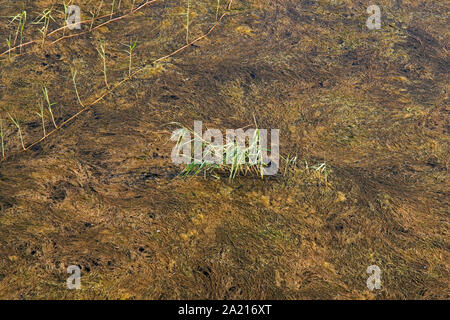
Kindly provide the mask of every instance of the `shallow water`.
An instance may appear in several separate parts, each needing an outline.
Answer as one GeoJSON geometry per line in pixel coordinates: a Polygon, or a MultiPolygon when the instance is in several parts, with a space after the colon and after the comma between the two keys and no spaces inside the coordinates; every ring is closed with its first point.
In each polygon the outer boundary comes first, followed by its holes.
{"type": "MultiPolygon", "coordinates": [[[[0,58],[0,118],[5,119],[5,158],[0,165],[0,297],[34,299],[46,298],[135,299],[241,299],[343,299],[356,298],[419,299],[446,298],[448,285],[448,175],[449,157],[448,50],[447,5],[439,1],[378,1],[382,11],[381,30],[369,30],[366,26],[368,2],[336,1],[233,1],[230,11],[208,36],[165,60],[152,62],[186,45],[186,10],[184,1],[157,1],[131,16],[90,32],[54,43],[62,34],[58,33],[41,43],[40,25],[31,24],[43,10],[53,5],[55,20],[49,23],[49,31],[62,26],[62,5],[52,1],[17,1],[0,5],[0,40],[15,35],[17,25],[2,16],[13,16],[25,9],[28,16],[22,42],[36,39],[36,43],[0,58]],[[252,174],[241,175],[230,181],[224,171],[215,176],[180,177],[183,166],[175,165],[170,157],[174,142],[169,141],[175,121],[191,128],[196,120],[202,120],[205,128],[234,129],[257,124],[261,128],[280,129],[280,152],[282,157],[297,156],[297,163],[287,168],[283,162],[278,176],[260,178],[252,174]],[[60,128],[38,144],[43,134],[38,101],[43,100],[42,87],[47,87],[55,121],[60,128]],[[69,264],[82,266],[82,290],[67,290],[64,286],[69,264]],[[377,264],[383,273],[381,290],[368,290],[366,268],[377,264]],[[132,70],[146,69],[119,85],[129,74],[129,58],[125,44],[138,39],[132,58],[132,70]],[[64,123],[83,108],[78,101],[70,70],[77,70],[76,85],[83,105],[88,105],[106,93],[105,97],[68,122],[64,123]],[[107,92],[98,46],[100,38],[105,46],[108,84],[116,89],[107,92]],[[27,151],[21,152],[21,141],[8,113],[19,121],[27,151]],[[325,163],[325,170],[315,170],[312,166],[325,163]]],[[[192,41],[209,30],[216,20],[216,0],[192,3],[189,36],[192,41]]],[[[99,5],[79,1],[85,17],[99,5]]],[[[50,113],[44,108],[46,133],[53,131],[50,113]]],[[[131,8],[131,1],[122,1],[119,16],[131,8]]],[[[105,16],[110,12],[111,0],[98,11],[105,16]]],[[[8,49],[4,40],[0,52],[8,49]]],[[[218,13],[227,12],[225,3],[218,13]]],[[[90,30],[86,23],[81,32],[90,30]]]]}

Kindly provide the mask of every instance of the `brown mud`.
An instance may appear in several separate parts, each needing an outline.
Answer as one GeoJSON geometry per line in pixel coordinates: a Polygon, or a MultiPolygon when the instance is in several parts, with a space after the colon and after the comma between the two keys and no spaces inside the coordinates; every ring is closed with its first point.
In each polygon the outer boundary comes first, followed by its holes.
{"type": "MultiPolygon", "coordinates": [[[[449,61],[448,3],[441,1],[377,1],[382,10],[382,29],[370,31],[365,25],[369,1],[319,1],[299,0],[269,1],[233,1],[229,11],[222,2],[219,13],[228,13],[208,36],[167,59],[151,63],[185,45],[186,1],[157,1],[128,17],[84,34],[54,43],[58,36],[0,57],[0,117],[6,121],[5,158],[0,164],[0,297],[12,299],[339,299],[449,299],[449,61]],[[297,155],[297,165],[286,170],[283,164],[275,177],[238,176],[233,180],[201,176],[186,178],[178,176],[184,167],[173,164],[170,157],[174,143],[169,140],[175,121],[191,128],[195,120],[203,120],[205,127],[223,130],[253,125],[255,118],[260,128],[280,128],[280,155],[297,155]],[[8,113],[19,119],[26,147],[43,136],[38,104],[45,86],[48,91],[57,125],[82,109],[75,93],[70,68],[78,70],[77,86],[82,101],[93,101],[105,91],[102,62],[97,51],[100,38],[105,45],[108,82],[113,86],[128,76],[128,57],[125,44],[138,39],[133,55],[133,70],[146,66],[145,70],[123,84],[43,141],[23,152],[16,128],[7,118],[8,113]],[[82,268],[82,290],[68,290],[65,286],[67,266],[76,264],[82,268]],[[366,268],[376,264],[382,271],[382,288],[371,292],[366,285],[366,268]],[[326,163],[326,171],[310,169],[318,163],[326,163]]],[[[50,21],[49,31],[63,26],[62,1],[0,1],[0,53],[8,49],[4,40],[16,33],[17,21],[9,24],[10,17],[27,10],[24,42],[41,38],[38,25],[30,24],[45,8],[53,8],[56,21],[50,21]]],[[[216,21],[216,0],[191,1],[190,40],[209,31],[216,21]]],[[[86,20],[102,1],[77,1],[86,20]]],[[[131,1],[122,1],[117,16],[132,8],[131,1]]],[[[108,15],[112,1],[105,1],[98,14],[108,15]]],[[[45,119],[47,133],[53,128],[47,111],[45,119]]],[[[81,32],[65,30],[66,35],[81,32]]]]}

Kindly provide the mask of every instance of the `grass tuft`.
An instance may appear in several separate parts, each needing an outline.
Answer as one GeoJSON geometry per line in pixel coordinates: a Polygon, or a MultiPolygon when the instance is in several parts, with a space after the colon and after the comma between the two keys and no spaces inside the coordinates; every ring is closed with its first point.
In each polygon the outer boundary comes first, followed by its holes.
{"type": "MultiPolygon", "coordinates": [[[[217,145],[205,140],[201,137],[197,136],[193,130],[181,125],[181,129],[176,131],[172,137],[173,140],[178,139],[175,148],[180,151],[186,144],[192,144],[196,138],[201,142],[202,150],[206,150],[204,154],[215,155],[220,155],[223,160],[220,164],[212,161],[206,161],[203,156],[201,160],[192,160],[191,154],[183,156],[192,161],[182,170],[182,175],[187,176],[191,175],[195,176],[202,172],[204,176],[211,174],[217,178],[216,171],[227,172],[230,180],[235,178],[238,173],[245,175],[252,173],[257,175],[263,177],[263,169],[266,165],[263,160],[263,149],[261,145],[260,129],[256,128],[253,135],[249,140],[248,146],[242,144],[237,141],[228,142],[223,145],[217,145]],[[188,141],[183,139],[186,133],[193,134],[194,138],[188,141]]],[[[266,151],[270,151],[268,148],[266,151]]]]}
{"type": "Polygon", "coordinates": [[[42,28],[38,31],[40,31],[42,35],[42,50],[44,47],[45,41],[47,33],[48,33],[48,29],[50,21],[51,20],[55,21],[55,20],[51,14],[53,10],[49,9],[45,9],[39,16],[37,21],[36,21],[31,24],[42,24],[42,28]]]}

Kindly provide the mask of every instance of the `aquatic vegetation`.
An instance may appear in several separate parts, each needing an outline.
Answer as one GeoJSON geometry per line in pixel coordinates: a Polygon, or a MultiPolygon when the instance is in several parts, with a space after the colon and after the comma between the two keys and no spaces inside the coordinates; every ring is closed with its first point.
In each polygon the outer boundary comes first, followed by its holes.
{"type": "Polygon", "coordinates": [[[38,31],[40,31],[42,35],[42,50],[44,47],[45,41],[48,31],[50,20],[55,21],[55,20],[51,14],[53,10],[49,9],[45,9],[39,16],[37,20],[37,21],[32,22],[32,24],[42,24],[42,28],[38,31]]]}
{"type": "Polygon", "coordinates": [[[27,18],[27,14],[25,10],[24,10],[19,14],[11,18],[10,23],[12,23],[17,20],[18,20],[18,25],[13,45],[15,46],[17,42],[17,40],[20,34],[20,43],[19,41],[20,52],[22,52],[23,34],[23,33],[27,18]]]}
{"type": "Polygon", "coordinates": [[[130,39],[130,45],[126,45],[128,46],[128,50],[124,51],[129,54],[129,76],[131,76],[132,62],[132,55],[133,51],[135,48],[137,44],[137,38],[132,44],[130,39]]]}
{"type": "Polygon", "coordinates": [[[8,48],[8,58],[10,62],[11,60],[11,35],[8,36],[10,37],[6,39],[6,41],[8,48]]]}
{"type": "MultiPolygon", "coordinates": [[[[448,254],[441,221],[446,221],[446,180],[449,166],[446,128],[445,41],[437,35],[446,33],[443,5],[408,0],[400,13],[384,2],[389,21],[378,31],[365,28],[365,4],[336,1],[283,1],[279,2],[235,1],[231,13],[224,1],[190,1],[188,27],[185,1],[162,1],[127,20],[115,20],[133,12],[132,1],[115,2],[111,20],[111,1],[87,1],[78,1],[85,16],[82,31],[52,30],[56,24],[62,25],[63,13],[52,12],[57,22],[50,21],[41,53],[41,25],[26,25],[22,55],[14,56],[14,37],[18,21],[0,30],[4,50],[0,86],[0,234],[6,259],[1,260],[4,280],[0,282],[0,298],[27,299],[155,299],[162,298],[286,299],[424,299],[445,297],[447,270],[442,258],[448,254]],[[192,161],[195,151],[184,164],[170,160],[173,143],[165,143],[173,132],[162,129],[168,122],[191,123],[199,118],[215,128],[280,127],[280,174],[261,177],[266,164],[258,159],[258,152],[272,151],[257,147],[262,129],[246,136],[246,144],[228,143],[220,149],[206,136],[199,140],[203,154],[229,156],[230,162],[192,161]],[[85,291],[68,291],[64,285],[66,265],[73,263],[81,266],[85,291]],[[372,292],[366,288],[366,267],[377,263],[383,272],[383,290],[372,292]],[[108,89],[99,68],[98,38],[105,44],[108,89]],[[8,114],[20,121],[21,139],[8,114]],[[423,11],[439,15],[439,19],[422,18],[423,11]],[[40,90],[46,84],[48,100],[40,90]],[[258,125],[251,121],[255,113],[258,125]]],[[[189,138],[176,137],[178,147],[195,144],[192,131],[177,124],[189,138]]],[[[50,1],[35,1],[27,19],[32,21],[50,1]]],[[[8,8],[0,7],[2,17],[17,13],[21,5],[18,1],[8,8]]],[[[135,1],[138,9],[144,1],[135,1]]]]}
{"type": "Polygon", "coordinates": [[[103,64],[103,71],[105,84],[108,89],[109,89],[109,86],[107,78],[107,74],[106,59],[106,55],[105,48],[101,39],[99,41],[99,48],[96,48],[102,60],[103,64]]]}
{"type": "Polygon", "coordinates": [[[18,133],[21,143],[23,150],[25,150],[25,147],[23,139],[22,131],[18,120],[16,119],[8,113],[8,115],[13,124],[17,127],[18,131],[18,133]]]}
{"type": "Polygon", "coordinates": [[[186,42],[188,45],[189,41],[189,34],[190,18],[190,0],[187,0],[187,4],[186,19],[186,42]]]}
{"type": "Polygon", "coordinates": [[[41,99],[39,101],[39,112],[37,112],[37,115],[41,118],[42,124],[43,134],[44,138],[46,136],[45,121],[44,109],[44,105],[41,99]]]}
{"type": "Polygon", "coordinates": [[[42,90],[45,99],[47,103],[47,107],[51,117],[51,119],[53,123],[55,128],[58,128],[55,121],[52,109],[52,106],[56,104],[57,103],[50,103],[49,97],[48,95],[48,91],[46,87],[43,87],[42,90]]]}
{"type": "Polygon", "coordinates": [[[0,142],[2,158],[3,160],[5,157],[5,152],[4,139],[6,135],[6,132],[4,131],[3,124],[3,120],[0,116],[0,142]]]}
{"type": "Polygon", "coordinates": [[[71,68],[71,72],[72,78],[73,83],[77,98],[78,101],[83,108],[85,108],[85,107],[79,95],[77,87],[76,80],[77,72],[79,72],[75,69],[71,68]]]}
{"type": "Polygon", "coordinates": [[[184,126],[182,128],[174,132],[171,139],[176,140],[175,151],[181,150],[187,145],[194,144],[194,148],[200,148],[203,152],[201,159],[192,158],[190,154],[182,154],[186,158],[187,166],[182,170],[182,175],[186,176],[191,175],[195,176],[202,172],[204,175],[211,174],[216,177],[215,171],[228,172],[230,179],[234,179],[239,172],[244,175],[251,173],[264,177],[264,168],[267,164],[263,156],[263,151],[271,151],[268,149],[263,149],[260,133],[260,129],[256,128],[252,130],[252,134],[247,145],[245,140],[240,142],[238,138],[229,140],[224,144],[217,144],[216,141],[213,142],[205,140],[204,137],[199,136],[195,131],[184,126]],[[218,161],[210,160],[214,156],[218,161]],[[190,139],[185,137],[193,137],[190,139]]]}
{"type": "Polygon", "coordinates": [[[216,21],[218,18],[220,6],[220,0],[217,0],[216,15],[216,21]]]}

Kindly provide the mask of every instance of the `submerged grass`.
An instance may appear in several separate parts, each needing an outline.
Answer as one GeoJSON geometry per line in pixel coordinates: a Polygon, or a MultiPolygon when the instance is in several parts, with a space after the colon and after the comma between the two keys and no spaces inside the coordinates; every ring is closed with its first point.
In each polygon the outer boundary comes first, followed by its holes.
{"type": "Polygon", "coordinates": [[[190,43],[189,42],[189,35],[190,17],[190,0],[187,0],[186,18],[186,44],[190,43]]]}
{"type": "Polygon", "coordinates": [[[44,109],[44,105],[41,99],[40,98],[38,105],[39,103],[39,112],[37,112],[37,115],[41,118],[42,124],[43,134],[44,138],[46,136],[45,119],[44,109]]]}
{"type": "Polygon", "coordinates": [[[103,71],[105,84],[108,89],[110,88],[108,83],[107,76],[106,58],[106,54],[104,45],[101,39],[99,41],[99,47],[96,48],[98,53],[100,56],[102,60],[103,64],[103,71]]]}
{"type": "Polygon", "coordinates": [[[51,117],[52,122],[55,128],[58,128],[57,124],[56,124],[52,109],[52,106],[56,104],[57,103],[50,103],[49,97],[48,95],[48,91],[46,87],[43,87],[42,90],[44,97],[47,103],[47,108],[51,117]]]}
{"type": "Polygon", "coordinates": [[[8,115],[13,124],[15,125],[18,130],[18,133],[23,150],[25,150],[25,147],[23,139],[22,131],[18,120],[16,119],[8,113],[8,115]]]}
{"type": "Polygon", "coordinates": [[[124,52],[128,53],[129,57],[129,76],[131,76],[132,70],[131,72],[132,66],[132,55],[134,49],[135,49],[138,40],[137,39],[132,43],[130,39],[130,43],[127,45],[126,45],[128,48],[129,49],[124,52]]]}
{"type": "Polygon", "coordinates": [[[50,20],[55,21],[55,20],[51,14],[52,13],[52,9],[45,9],[39,16],[36,21],[32,22],[32,24],[42,24],[40,31],[42,35],[42,50],[44,47],[46,38],[48,31],[50,20]]]}
{"type": "Polygon", "coordinates": [[[18,25],[14,41],[14,46],[16,45],[18,37],[19,37],[20,34],[20,43],[19,41],[20,48],[20,52],[22,52],[22,48],[21,46],[23,42],[23,33],[27,18],[27,13],[24,9],[22,12],[11,18],[10,23],[12,23],[17,20],[18,20],[18,25]]]}
{"type": "Polygon", "coordinates": [[[72,80],[74,87],[75,91],[77,98],[77,99],[79,103],[82,107],[82,108],[86,108],[81,100],[80,95],[79,95],[76,81],[76,77],[78,72],[76,69],[72,68],[71,69],[72,80]]]}
{"type": "Polygon", "coordinates": [[[4,131],[3,124],[3,120],[0,116],[0,144],[1,148],[2,158],[3,160],[5,157],[5,150],[4,139],[6,135],[6,132],[4,131]]]}
{"type": "MultiPolygon", "coordinates": [[[[53,137],[15,158],[10,150],[20,144],[7,115],[2,127],[8,159],[0,164],[0,237],[2,241],[0,265],[0,297],[10,299],[416,299],[445,299],[448,286],[448,252],[444,222],[448,220],[446,196],[448,171],[445,95],[441,66],[445,64],[444,42],[432,34],[436,24],[418,19],[393,28],[402,39],[385,39],[390,29],[375,32],[363,31],[365,8],[355,3],[350,9],[344,1],[287,1],[275,2],[235,2],[234,12],[197,47],[190,47],[176,57],[162,61],[165,71],[124,84],[106,104],[99,104],[53,137]],[[163,144],[170,132],[160,133],[160,126],[171,121],[189,123],[200,115],[216,127],[241,127],[250,122],[254,112],[264,127],[281,127],[284,176],[276,179],[251,179],[260,173],[253,171],[244,179],[227,180],[234,172],[233,163],[213,168],[210,173],[222,179],[176,179],[178,171],[170,159],[171,146],[163,144]],[[68,263],[82,266],[82,290],[68,291],[64,286],[68,263]],[[382,269],[382,290],[368,291],[366,267],[375,264],[382,269]],[[353,98],[351,103],[326,96],[343,92],[353,98]],[[424,110],[421,114],[403,112],[408,107],[424,110]],[[401,75],[409,81],[392,81],[390,75],[401,75]],[[353,143],[338,143],[343,135],[352,139],[353,143]],[[348,33],[357,44],[347,47],[348,33]]],[[[48,49],[51,68],[42,69],[42,55],[33,50],[0,70],[0,113],[10,111],[19,121],[26,141],[42,136],[35,112],[11,111],[10,101],[35,96],[43,81],[55,95],[63,117],[78,107],[64,66],[73,65],[85,79],[98,79],[96,83],[78,81],[80,93],[86,94],[86,106],[104,86],[98,75],[95,37],[86,37],[83,49],[63,42],[48,49]]],[[[165,20],[173,2],[166,2],[154,10],[155,19],[138,18],[109,28],[100,34],[113,46],[138,35],[144,49],[133,51],[133,60],[146,61],[148,55],[161,56],[167,54],[166,43],[185,45],[185,16],[172,25],[165,20]]],[[[211,14],[203,20],[191,11],[191,36],[215,20],[216,1],[196,2],[195,6],[211,14]]],[[[406,12],[427,10],[437,15],[443,11],[424,1],[413,8],[408,0],[406,12]]],[[[185,11],[185,2],[175,2],[173,12],[185,11]]],[[[109,81],[113,83],[116,72],[111,71],[109,81]]],[[[199,162],[189,175],[198,172],[199,162]]]]}

